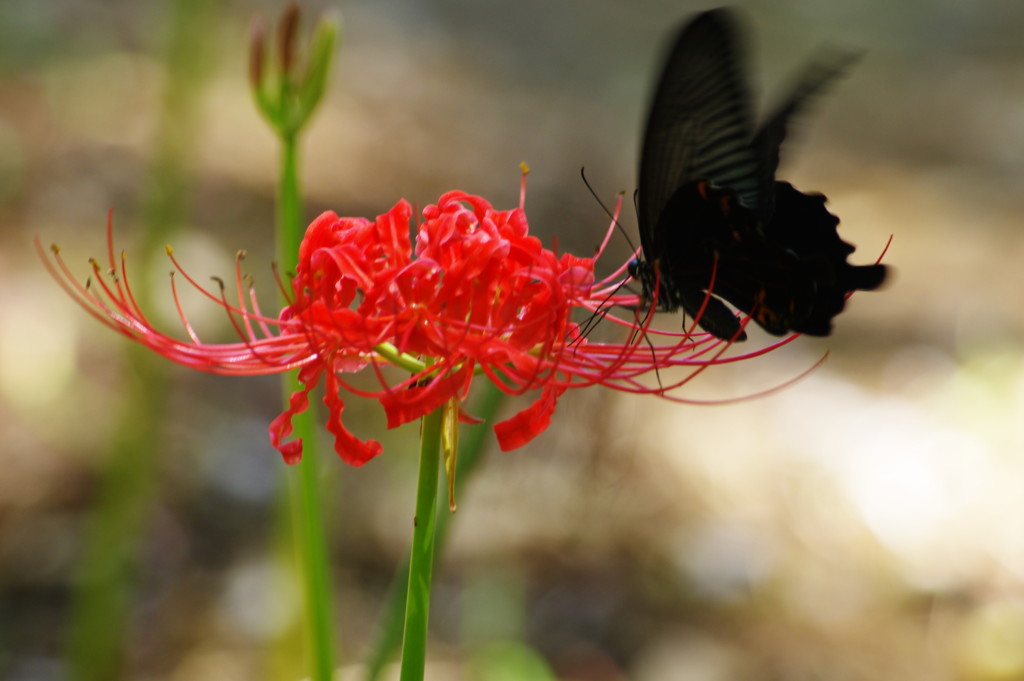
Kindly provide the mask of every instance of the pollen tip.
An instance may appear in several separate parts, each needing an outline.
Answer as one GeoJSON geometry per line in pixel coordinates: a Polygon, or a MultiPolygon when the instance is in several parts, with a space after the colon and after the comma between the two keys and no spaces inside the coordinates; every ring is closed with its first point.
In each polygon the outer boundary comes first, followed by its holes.
{"type": "Polygon", "coordinates": [[[51,252],[55,254],[55,255],[59,255],[60,253],[60,247],[55,243],[51,243],[50,248],[51,252]]]}
{"type": "Polygon", "coordinates": [[[216,276],[211,276],[211,280],[215,281],[218,285],[223,292],[226,288],[224,281],[220,277],[216,276]]]}
{"type": "Polygon", "coordinates": [[[526,162],[522,162],[519,164],[519,168],[522,174],[525,175],[529,173],[530,169],[526,162]]]}
{"type": "Polygon", "coordinates": [[[246,258],[247,252],[243,249],[239,249],[236,253],[236,259],[238,260],[242,260],[246,258]]]}
{"type": "Polygon", "coordinates": [[[173,248],[170,244],[166,244],[165,248],[167,255],[172,256],[173,254],[173,248]]]}

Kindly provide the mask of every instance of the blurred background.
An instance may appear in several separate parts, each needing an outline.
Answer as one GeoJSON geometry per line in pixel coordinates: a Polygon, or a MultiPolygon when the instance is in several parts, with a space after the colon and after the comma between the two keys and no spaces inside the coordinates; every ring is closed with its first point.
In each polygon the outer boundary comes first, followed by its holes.
{"type": "MultiPolygon", "coordinates": [[[[886,260],[895,268],[885,291],[855,295],[829,339],[803,339],[763,359],[706,372],[683,393],[698,400],[743,396],[787,381],[829,352],[826,363],[800,383],[767,397],[725,406],[697,407],[594,390],[566,394],[548,432],[524,449],[503,455],[486,432],[487,459],[473,480],[464,481],[433,598],[430,679],[696,680],[1024,680],[1024,234],[1018,225],[1024,210],[1024,3],[760,1],[745,2],[752,71],[765,102],[824,43],[864,48],[866,58],[805,117],[785,148],[779,178],[827,195],[859,262],[872,262],[894,235],[886,260]]],[[[276,654],[297,624],[300,595],[279,569],[283,462],[267,441],[266,424],[281,410],[278,379],[214,377],[148,360],[76,307],[47,275],[30,247],[33,236],[56,243],[84,281],[90,256],[103,256],[106,210],[114,208],[116,237],[158,324],[176,329],[163,243],[197,276],[230,276],[238,248],[271,307],[276,146],[247,92],[247,34],[253,17],[277,18],[282,2],[3,0],[0,14],[0,679],[67,680],[94,663],[105,677],[181,681],[288,678],[276,654]],[[104,632],[116,632],[116,662],[88,661],[104,632]],[[111,584],[102,600],[87,584],[111,584]]],[[[708,4],[664,0],[611,1],[352,0],[303,6],[340,13],[345,27],[326,100],[305,138],[303,169],[309,219],[323,210],[374,217],[404,197],[423,206],[452,188],[482,194],[502,209],[517,204],[520,160],[531,166],[527,207],[533,232],[569,251],[591,253],[608,221],[579,178],[580,166],[603,200],[633,189],[645,105],[665,41],[679,21],[708,4]]],[[[341,662],[351,679],[372,638],[385,592],[409,541],[414,494],[416,425],[385,432],[379,407],[351,398],[345,417],[359,436],[381,438],[386,453],[358,471],[325,459],[341,662]]],[[[205,341],[230,340],[234,333],[217,307],[185,302],[205,341]]],[[[630,247],[617,237],[605,265],[622,263],[630,247]]]]}

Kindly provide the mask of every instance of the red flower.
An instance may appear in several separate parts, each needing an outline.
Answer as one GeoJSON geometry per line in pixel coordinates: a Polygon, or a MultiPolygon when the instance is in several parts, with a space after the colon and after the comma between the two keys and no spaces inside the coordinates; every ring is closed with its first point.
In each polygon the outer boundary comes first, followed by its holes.
{"type": "MultiPolygon", "coordinates": [[[[270,439],[289,464],[301,459],[302,440],[289,441],[292,415],[307,409],[309,393],[323,378],[329,414],[327,428],[335,437],[335,449],[345,462],[359,466],[381,452],[379,442],[359,439],[343,425],[341,390],[380,400],[391,428],[418,418],[451,401],[464,399],[474,377],[482,375],[510,395],[540,390],[533,404],[493,428],[503,451],[522,446],[548,427],[558,399],[567,389],[596,385],[681,399],[669,394],[711,365],[763,354],[793,337],[743,355],[723,357],[730,344],[703,333],[654,331],[646,321],[606,314],[613,306],[638,307],[636,294],[619,294],[627,263],[602,282],[594,282],[594,268],[613,227],[595,257],[583,258],[546,249],[529,231],[523,207],[498,212],[483,198],[456,191],[447,193],[425,210],[413,244],[408,230],[413,211],[404,199],[374,221],[323,213],[306,230],[288,304],[276,318],[262,313],[237,264],[234,299],[204,289],[183,270],[168,248],[172,263],[188,282],[226,310],[241,340],[226,344],[205,344],[197,337],[179,303],[179,314],[188,340],[180,340],[155,329],[136,304],[129,285],[125,258],[115,261],[111,225],[108,217],[109,277],[94,260],[95,283],[79,284],[53,246],[52,258],[35,242],[49,270],[80,305],[104,324],[176,362],[207,372],[236,375],[268,374],[298,369],[303,388],[291,396],[287,409],[269,425],[270,439]],[[588,342],[572,318],[577,308],[625,327],[626,343],[588,342]],[[652,370],[686,366],[693,370],[672,385],[651,385],[640,378],[652,370]],[[380,389],[366,393],[344,382],[344,374],[369,369],[379,379],[380,389]]],[[[178,299],[174,276],[172,293],[178,299]]]]}

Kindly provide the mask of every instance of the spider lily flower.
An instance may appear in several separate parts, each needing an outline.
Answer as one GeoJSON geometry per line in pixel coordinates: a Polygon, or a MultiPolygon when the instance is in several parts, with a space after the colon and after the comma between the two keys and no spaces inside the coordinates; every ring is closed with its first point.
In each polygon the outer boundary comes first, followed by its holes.
{"type": "Polygon", "coordinates": [[[309,225],[300,248],[299,263],[286,294],[289,303],[275,316],[265,314],[241,269],[241,253],[236,260],[234,283],[210,291],[187,272],[167,247],[176,273],[225,311],[240,340],[212,345],[199,339],[178,299],[179,278],[172,271],[171,286],[185,338],[156,329],[136,303],[130,287],[126,256],[115,257],[110,215],[107,230],[107,268],[92,260],[93,274],[83,285],[69,269],[55,245],[47,252],[36,238],[36,247],[52,275],[87,312],[107,326],[173,361],[201,371],[227,375],[262,375],[297,370],[302,388],[291,396],[287,409],[269,425],[270,440],[290,464],[302,456],[302,440],[289,440],[292,416],[308,408],[310,390],[324,381],[328,429],[334,435],[336,452],[349,464],[360,466],[382,452],[379,442],[357,438],[344,424],[342,391],[380,401],[390,429],[444,407],[461,422],[473,421],[459,406],[475,378],[485,378],[509,395],[539,392],[532,404],[494,427],[500,448],[508,451],[529,442],[549,426],[558,398],[570,389],[598,385],[685,401],[673,392],[712,365],[761,355],[793,338],[739,355],[725,355],[731,343],[691,329],[673,333],[650,328],[651,315],[613,315],[611,308],[640,309],[639,296],[620,292],[629,280],[626,261],[604,280],[595,281],[594,268],[614,230],[614,219],[597,253],[590,258],[556,253],[529,234],[524,204],[525,172],[518,209],[497,210],[481,197],[453,190],[425,209],[411,239],[412,207],[403,200],[374,220],[323,213],[309,225]],[[605,319],[624,328],[621,343],[590,341],[576,320],[588,317],[605,319]],[[343,376],[360,371],[373,372],[380,389],[366,390],[349,384],[343,376]],[[674,366],[690,369],[669,385],[653,384],[648,374],[674,366]]]}

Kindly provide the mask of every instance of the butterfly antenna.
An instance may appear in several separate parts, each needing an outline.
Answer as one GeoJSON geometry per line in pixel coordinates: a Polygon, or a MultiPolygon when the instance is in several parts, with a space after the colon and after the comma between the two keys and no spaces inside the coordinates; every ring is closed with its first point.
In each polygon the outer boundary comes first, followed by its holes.
{"type": "Polygon", "coordinates": [[[652,353],[652,363],[655,369],[656,378],[658,383],[660,393],[662,394],[666,391],[660,377],[660,373],[658,366],[655,349],[648,335],[645,332],[644,338],[652,353]]]}
{"type": "MultiPolygon", "coordinates": [[[[636,248],[633,243],[628,234],[614,214],[610,210],[599,197],[585,176],[585,167],[581,167],[581,177],[585,185],[592,196],[609,218],[613,220],[618,230],[626,240],[631,250],[635,252],[636,248]]],[[[635,192],[634,194],[634,204],[635,202],[635,192]]]]}
{"type": "Polygon", "coordinates": [[[608,305],[608,301],[622,289],[627,283],[625,280],[617,285],[614,290],[610,292],[597,308],[584,323],[580,325],[577,338],[573,342],[574,344],[580,342],[588,336],[607,315],[612,306],[608,305]]]}
{"type": "Polygon", "coordinates": [[[659,391],[664,392],[664,386],[660,377],[660,372],[658,368],[657,355],[656,350],[645,328],[647,323],[648,316],[653,313],[652,308],[648,306],[644,311],[643,317],[640,317],[640,308],[635,309],[635,328],[628,342],[630,345],[638,340],[637,335],[642,333],[643,339],[650,349],[652,357],[652,364],[654,368],[659,387],[659,391]]]}

